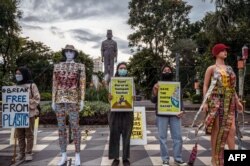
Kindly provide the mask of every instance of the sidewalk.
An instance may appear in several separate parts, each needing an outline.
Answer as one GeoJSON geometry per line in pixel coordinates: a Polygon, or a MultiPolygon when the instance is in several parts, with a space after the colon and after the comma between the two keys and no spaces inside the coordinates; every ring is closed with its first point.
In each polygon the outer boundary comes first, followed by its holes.
{"type": "MultiPolygon", "coordinates": [[[[112,160],[108,160],[108,149],[109,131],[108,126],[81,126],[82,130],[81,155],[82,166],[97,166],[101,165],[104,166],[111,165],[112,160]],[[87,129],[91,131],[87,137],[84,131],[87,129]]],[[[143,146],[131,146],[131,165],[136,166],[156,166],[161,165],[160,150],[157,134],[157,129],[155,126],[155,116],[154,105],[149,101],[142,101],[135,103],[135,106],[146,106],[147,132],[147,138],[148,144],[143,146]]],[[[24,166],[43,166],[48,165],[52,166],[56,164],[60,157],[58,139],[57,127],[54,125],[47,127],[41,125],[39,128],[38,137],[38,143],[34,147],[34,161],[23,163],[24,166]]],[[[183,149],[183,158],[186,162],[188,159],[194,143],[193,139],[193,130],[189,138],[186,138],[190,126],[199,108],[199,105],[195,105],[188,103],[190,104],[186,104],[185,113],[182,120],[183,140],[184,140],[183,149]]],[[[10,129],[4,129],[0,128],[0,166],[6,166],[10,165],[12,155],[13,155],[14,145],[9,145],[10,129]]],[[[203,134],[200,139],[198,157],[195,163],[198,166],[210,165],[210,137],[203,134]]],[[[243,147],[248,150],[250,146],[250,114],[244,113],[244,125],[243,125],[242,113],[239,117],[239,121],[241,128],[244,126],[243,136],[243,147]]],[[[72,166],[74,163],[74,145],[68,145],[68,159],[72,159],[72,166]]],[[[205,115],[202,111],[195,124],[200,124],[205,115]]],[[[172,155],[172,142],[169,134],[168,139],[168,143],[171,157],[172,155]]],[[[171,158],[171,163],[173,163],[173,158],[171,158]]]]}
{"type": "MultiPolygon", "coordinates": [[[[108,127],[102,127],[90,128],[90,126],[82,126],[81,158],[81,166],[106,166],[111,165],[112,161],[108,159],[108,149],[109,131],[108,127]],[[90,130],[88,137],[84,132],[85,128],[90,130]]],[[[34,146],[34,153],[32,162],[26,162],[20,165],[25,166],[55,166],[60,158],[60,152],[58,142],[58,137],[57,128],[39,128],[38,139],[38,144],[34,146]]],[[[162,163],[160,156],[160,148],[157,136],[157,128],[154,126],[147,126],[147,137],[148,145],[131,145],[131,158],[130,156],[131,165],[136,166],[160,166],[162,163]]],[[[10,130],[4,129],[0,129],[0,165],[7,166],[9,165],[11,157],[13,154],[13,150],[14,146],[8,145],[9,143],[10,130]]],[[[198,148],[198,155],[194,166],[202,166],[209,165],[211,160],[210,155],[210,137],[202,133],[202,137],[201,135],[198,148]]],[[[184,141],[182,153],[184,161],[188,161],[190,153],[193,147],[194,143],[194,132],[192,131],[188,138],[186,138],[189,128],[183,128],[183,141],[184,141]]],[[[250,127],[248,126],[243,133],[243,148],[250,148],[250,127]]],[[[70,144],[68,147],[68,160],[72,160],[72,166],[74,163],[74,145],[70,144]]],[[[172,146],[172,142],[168,138],[169,151],[171,156],[173,156],[172,146]]],[[[170,164],[173,165],[173,158],[171,157],[170,164]]],[[[120,157],[122,153],[120,150],[120,157]]]]}

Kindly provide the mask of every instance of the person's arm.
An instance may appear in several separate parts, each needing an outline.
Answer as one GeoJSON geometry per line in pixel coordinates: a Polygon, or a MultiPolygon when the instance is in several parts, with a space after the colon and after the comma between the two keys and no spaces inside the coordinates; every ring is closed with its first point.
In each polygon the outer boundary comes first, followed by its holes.
{"type": "Polygon", "coordinates": [[[243,110],[244,109],[240,99],[239,98],[236,92],[235,93],[235,99],[236,101],[237,111],[242,112],[243,110]]]}
{"type": "MultiPolygon", "coordinates": [[[[208,90],[212,74],[213,74],[214,67],[212,66],[211,66],[207,68],[205,75],[203,87],[203,98],[204,98],[208,90]]],[[[203,110],[206,111],[208,111],[208,105],[206,102],[204,106],[203,105],[203,110]]]]}
{"type": "Polygon", "coordinates": [[[153,103],[157,103],[158,97],[158,93],[159,85],[160,84],[156,83],[153,88],[152,93],[151,102],[153,103]]]}
{"type": "Polygon", "coordinates": [[[56,98],[57,85],[56,74],[55,72],[57,65],[56,63],[54,66],[53,75],[52,81],[53,79],[52,86],[52,106],[55,102],[56,98]]]}
{"type": "Polygon", "coordinates": [[[85,94],[86,84],[86,80],[85,65],[83,64],[79,64],[81,65],[80,68],[80,81],[79,79],[80,83],[79,81],[80,85],[79,83],[80,87],[80,91],[81,97],[80,98],[81,102],[85,100],[85,94]]]}
{"type": "MultiPolygon", "coordinates": [[[[237,107],[237,111],[242,112],[244,108],[243,107],[243,106],[241,102],[241,100],[238,96],[236,90],[235,91],[235,102],[237,107]]],[[[234,73],[233,68],[230,66],[228,66],[233,73],[234,73]]],[[[236,87],[236,81],[234,84],[234,87],[236,87]]]]}
{"type": "Polygon", "coordinates": [[[30,109],[35,110],[40,102],[40,94],[38,89],[35,83],[32,83],[31,88],[32,94],[29,100],[29,101],[30,107],[29,105],[30,109]]]}
{"type": "Polygon", "coordinates": [[[180,86],[180,104],[181,108],[180,113],[176,115],[178,118],[182,118],[184,113],[186,113],[184,111],[184,107],[183,96],[182,91],[180,86]]]}

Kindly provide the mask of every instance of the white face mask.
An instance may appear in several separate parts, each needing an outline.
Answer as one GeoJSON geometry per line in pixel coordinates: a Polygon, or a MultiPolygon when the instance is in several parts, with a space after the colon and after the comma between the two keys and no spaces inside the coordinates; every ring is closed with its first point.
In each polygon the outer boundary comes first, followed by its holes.
{"type": "Polygon", "coordinates": [[[18,74],[16,75],[15,76],[16,80],[19,82],[23,80],[23,76],[18,74]]]}
{"type": "Polygon", "coordinates": [[[69,61],[73,60],[75,56],[75,52],[73,51],[66,51],[65,54],[67,61],[69,61]]]}

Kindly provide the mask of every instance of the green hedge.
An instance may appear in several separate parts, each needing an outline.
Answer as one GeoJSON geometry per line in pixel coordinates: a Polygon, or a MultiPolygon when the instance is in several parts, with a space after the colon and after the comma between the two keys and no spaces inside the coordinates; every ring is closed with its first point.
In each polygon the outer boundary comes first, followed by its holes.
{"type": "Polygon", "coordinates": [[[51,101],[52,100],[52,96],[51,92],[42,92],[41,94],[40,92],[41,101],[51,101]]]}
{"type": "MultiPolygon", "coordinates": [[[[101,125],[108,124],[108,114],[110,107],[111,106],[107,103],[100,101],[96,101],[90,102],[86,101],[85,104],[83,111],[81,111],[79,115],[80,117],[80,124],[83,125],[101,125]]],[[[48,103],[41,106],[42,107],[42,111],[40,117],[40,123],[43,124],[57,124],[56,114],[53,110],[52,112],[51,103],[48,103]]]]}
{"type": "Polygon", "coordinates": [[[92,102],[85,102],[85,105],[83,111],[80,112],[80,117],[88,117],[93,116],[97,114],[103,115],[107,113],[109,111],[110,107],[111,106],[107,103],[105,103],[101,101],[94,101],[92,102]]]}
{"type": "Polygon", "coordinates": [[[86,89],[86,93],[85,97],[86,101],[101,101],[107,103],[108,103],[108,91],[105,87],[101,87],[98,89],[93,88],[95,87],[90,87],[86,89]]]}
{"type": "MultiPolygon", "coordinates": [[[[100,87],[98,90],[93,87],[91,87],[86,89],[85,100],[88,101],[101,101],[107,103],[108,103],[108,90],[104,87],[100,87]]],[[[41,99],[41,101],[50,101],[52,100],[52,96],[51,92],[42,92],[40,93],[41,99]]]]}

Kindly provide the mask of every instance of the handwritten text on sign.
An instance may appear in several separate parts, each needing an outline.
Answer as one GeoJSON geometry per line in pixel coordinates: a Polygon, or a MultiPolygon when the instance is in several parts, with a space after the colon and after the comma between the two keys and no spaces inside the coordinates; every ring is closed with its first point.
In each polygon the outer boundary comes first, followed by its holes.
{"type": "Polygon", "coordinates": [[[2,89],[2,124],[3,128],[28,128],[29,126],[29,88],[27,88],[19,86],[3,86],[2,89]]]}

